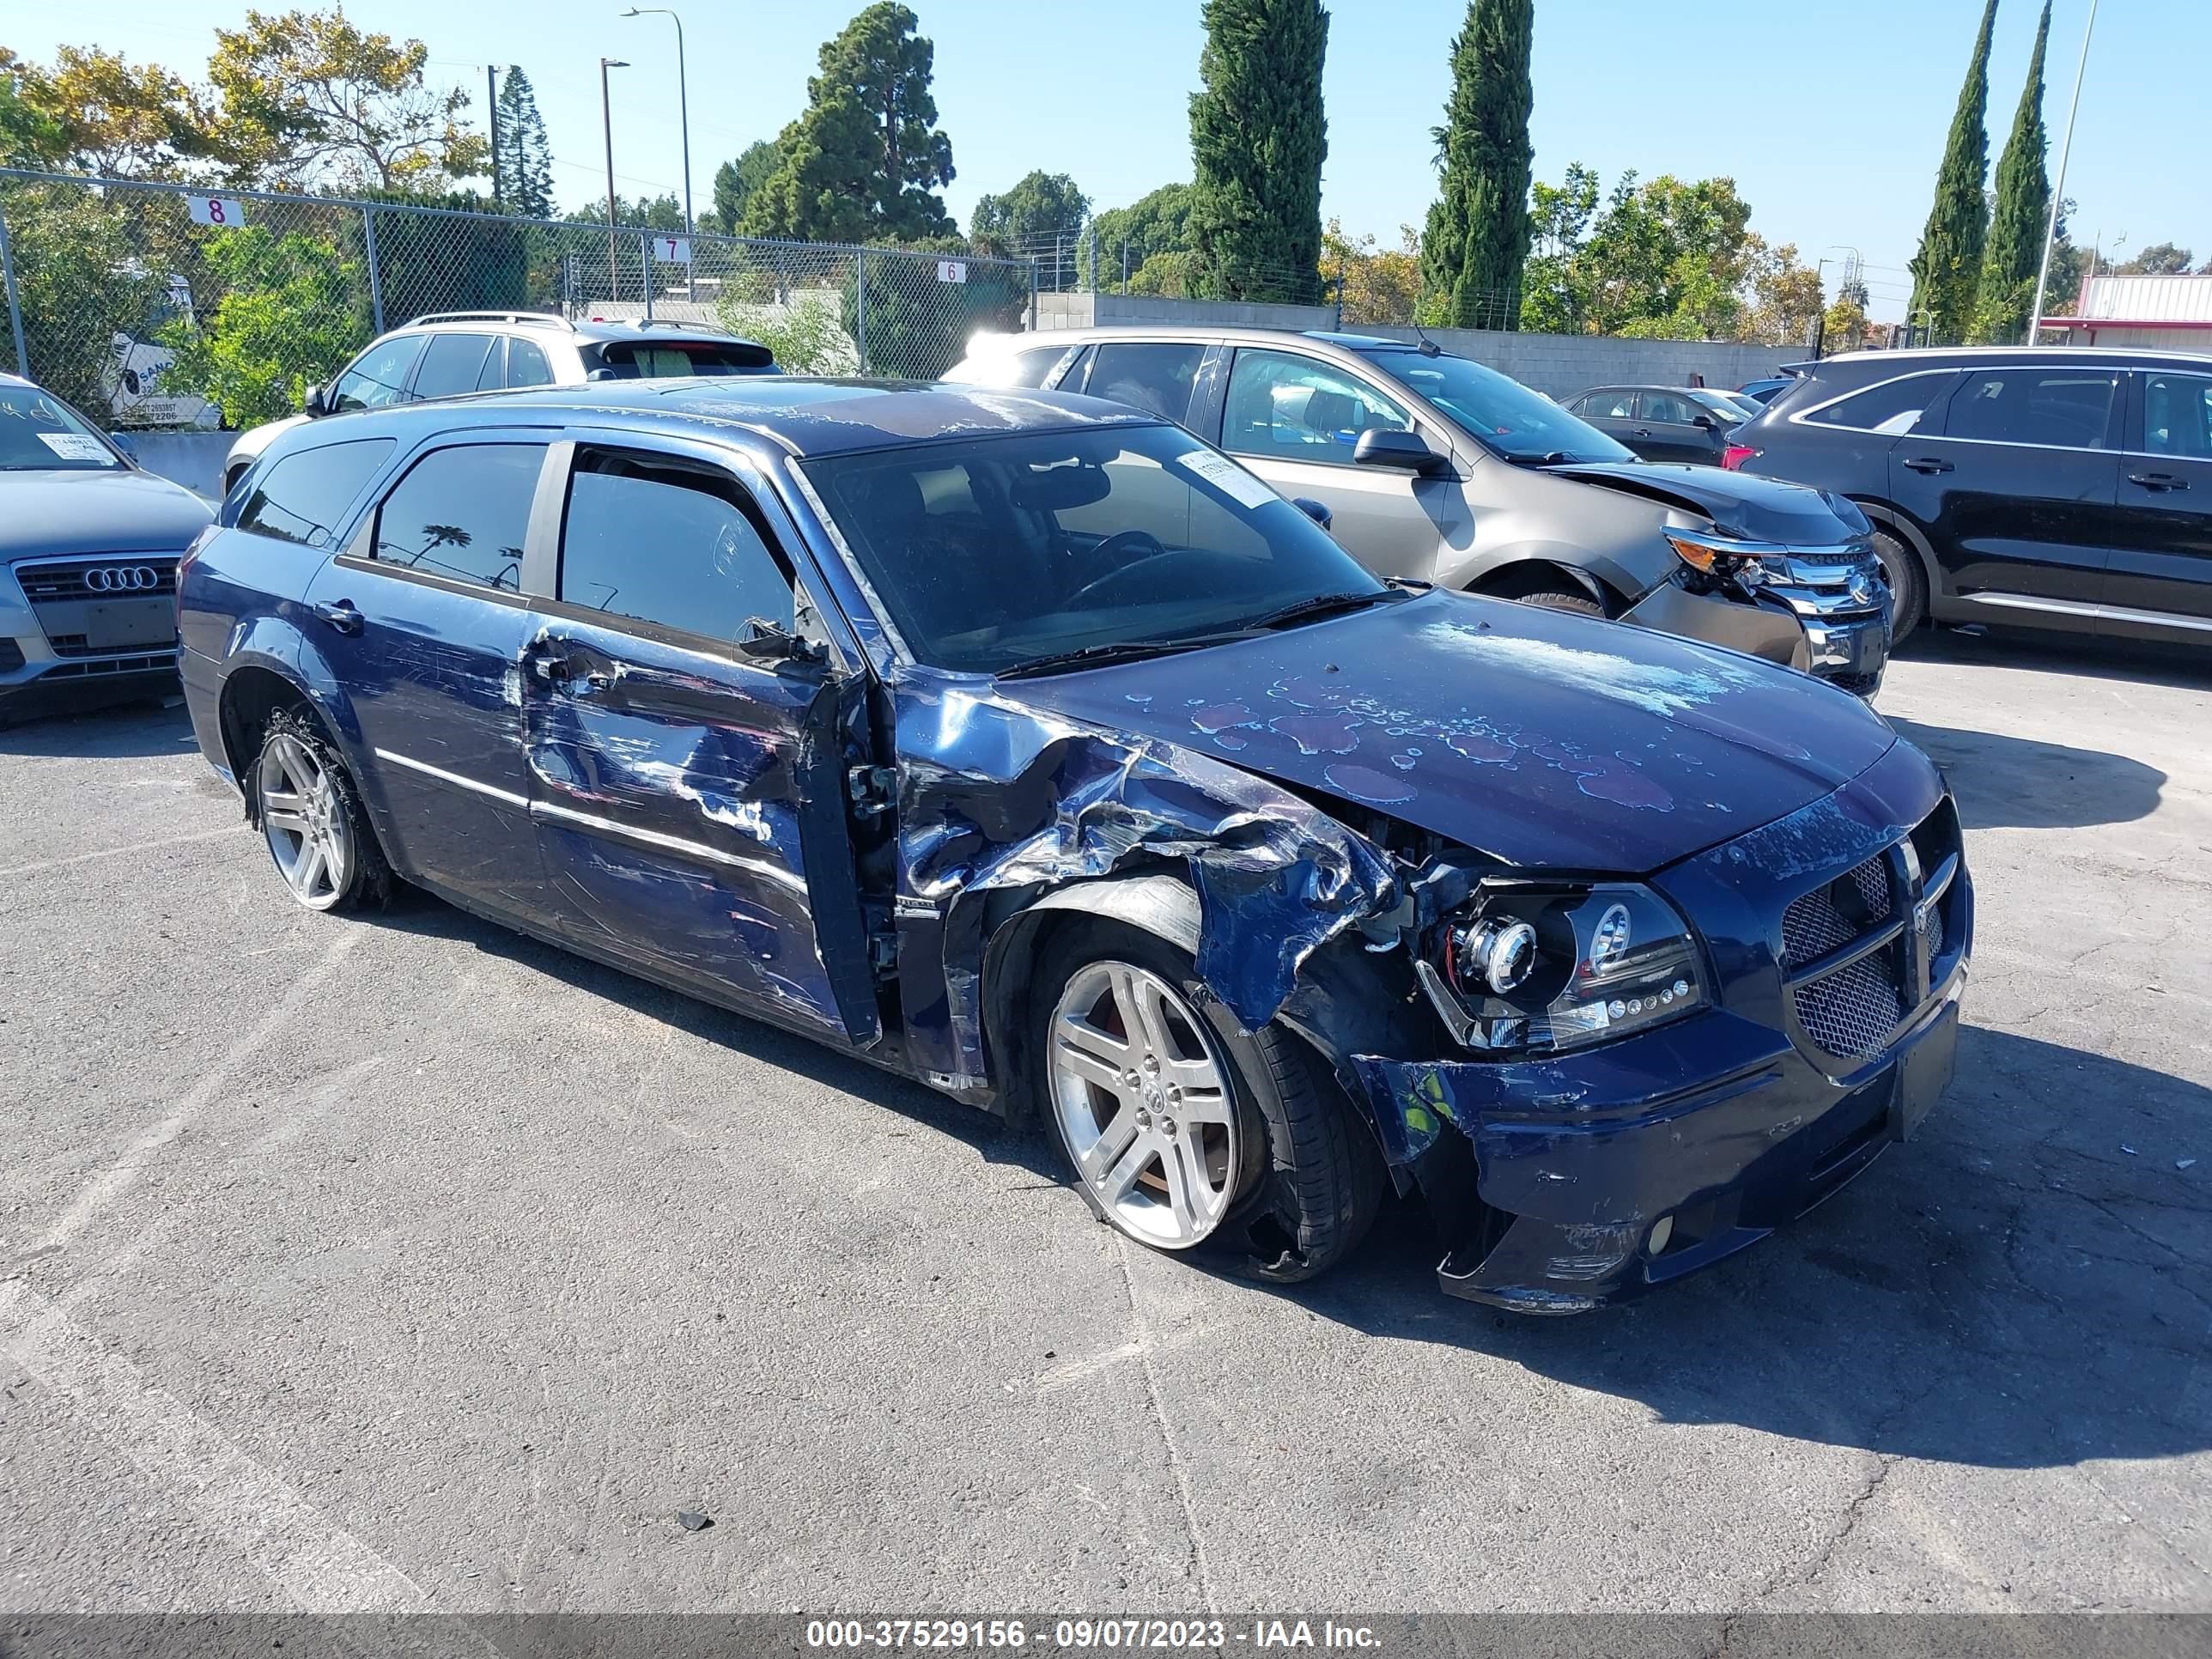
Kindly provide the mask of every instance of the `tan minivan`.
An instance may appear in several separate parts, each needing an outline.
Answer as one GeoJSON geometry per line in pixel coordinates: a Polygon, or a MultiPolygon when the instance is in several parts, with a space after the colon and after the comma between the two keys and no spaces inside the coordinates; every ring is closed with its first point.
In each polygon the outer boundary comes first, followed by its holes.
{"type": "Polygon", "coordinates": [[[1435,346],[1352,334],[1137,325],[982,338],[946,379],[969,384],[1041,388],[1106,398],[1164,416],[1233,454],[1279,492],[1324,516],[1338,542],[1376,572],[1653,627],[1797,666],[1866,696],[1877,689],[1888,653],[1889,599],[1863,515],[1842,497],[1706,467],[1650,464],[1554,403],[1498,372],[1435,346]]]}

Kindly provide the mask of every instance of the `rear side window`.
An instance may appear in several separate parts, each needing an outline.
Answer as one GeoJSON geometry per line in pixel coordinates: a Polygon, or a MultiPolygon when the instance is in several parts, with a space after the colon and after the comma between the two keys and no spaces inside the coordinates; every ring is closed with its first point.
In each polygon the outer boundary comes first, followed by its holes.
{"type": "Polygon", "coordinates": [[[501,389],[505,384],[506,343],[503,337],[495,337],[477,379],[475,390],[489,391],[501,389]]]}
{"type": "Polygon", "coordinates": [[[1206,348],[1200,343],[1101,343],[1095,351],[1085,390],[1091,396],[1103,398],[1178,422],[1185,419],[1206,348]]]}
{"type": "Polygon", "coordinates": [[[240,511],[236,528],[256,534],[319,549],[328,545],[343,515],[397,445],[392,438],[377,438],[330,444],[295,452],[276,461],[261,477],[240,511]]]}
{"type": "Polygon", "coordinates": [[[580,452],[571,479],[562,543],[558,595],[562,602],[732,644],[744,635],[749,620],[757,617],[787,633],[794,628],[793,588],[734,480],[618,452],[580,452]]]}
{"type": "Polygon", "coordinates": [[[2144,376],[2143,448],[2151,453],[2198,459],[2212,459],[2212,376],[2181,374],[2155,374],[2144,376]]]}
{"type": "Polygon", "coordinates": [[[1573,410],[1585,417],[1628,419],[1635,417],[1636,394],[1631,390],[1594,392],[1587,395],[1573,410]]]}
{"type": "Polygon", "coordinates": [[[553,384],[553,377],[547,355],[537,343],[518,337],[510,338],[505,383],[511,389],[553,384]]]}
{"type": "Polygon", "coordinates": [[[379,562],[508,592],[518,590],[532,497],[547,450],[544,444],[460,445],[431,452],[408,471],[380,507],[373,556],[379,562]]]}
{"type": "Polygon", "coordinates": [[[1919,429],[1925,413],[1959,378],[1956,370],[1905,376],[1849,395],[1805,413],[1801,418],[1809,423],[1842,427],[1899,437],[1919,429]]]}
{"type": "Polygon", "coordinates": [[[2103,449],[2118,381],[2111,374],[2073,368],[2018,368],[1971,374],[1950,400],[1945,434],[1948,437],[2083,449],[2103,449]]]}
{"type": "Polygon", "coordinates": [[[385,406],[404,398],[409,375],[423,349],[426,337],[417,334],[391,338],[371,345],[335,382],[331,400],[333,410],[340,411],[385,406]]]}
{"type": "Polygon", "coordinates": [[[1068,347],[1055,346],[1014,353],[1003,372],[994,377],[994,383],[1006,387],[1035,389],[1042,387],[1055,367],[1068,353],[1068,347]]]}
{"type": "Polygon", "coordinates": [[[442,398],[476,390],[490,349],[495,343],[495,337],[483,334],[448,333],[434,336],[424,355],[412,391],[418,399],[442,398]]]}

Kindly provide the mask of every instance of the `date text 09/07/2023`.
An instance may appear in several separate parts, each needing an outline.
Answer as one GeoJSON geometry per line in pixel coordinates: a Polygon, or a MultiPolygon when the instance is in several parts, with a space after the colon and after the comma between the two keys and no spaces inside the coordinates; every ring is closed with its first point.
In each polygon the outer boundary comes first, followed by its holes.
{"type": "Polygon", "coordinates": [[[805,1644],[814,1649],[1019,1649],[1031,1644],[1072,1652],[1137,1651],[1226,1649],[1376,1650],[1382,1645],[1381,1636],[1369,1626],[1292,1618],[1259,1619],[1247,1624],[1214,1619],[1084,1618],[1029,1620],[1015,1618],[827,1619],[807,1621],[805,1644]]]}

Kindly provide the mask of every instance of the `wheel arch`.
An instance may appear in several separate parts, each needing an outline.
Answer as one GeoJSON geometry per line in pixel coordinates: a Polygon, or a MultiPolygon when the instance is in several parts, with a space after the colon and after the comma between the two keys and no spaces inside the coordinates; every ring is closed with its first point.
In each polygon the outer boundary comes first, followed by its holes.
{"type": "Polygon", "coordinates": [[[1627,605],[1627,599],[1605,580],[1585,568],[1556,557],[1534,553],[1490,567],[1467,586],[1467,592],[1515,600],[1557,583],[1571,591],[1583,592],[1601,606],[1607,616],[1617,616],[1627,605]]]}
{"type": "Polygon", "coordinates": [[[1911,519],[1880,501],[1850,496],[1877,529],[1893,534],[1914,553],[1920,563],[1931,608],[1936,600],[1951,597],[1942,568],[1924,533],[1911,519]]]}

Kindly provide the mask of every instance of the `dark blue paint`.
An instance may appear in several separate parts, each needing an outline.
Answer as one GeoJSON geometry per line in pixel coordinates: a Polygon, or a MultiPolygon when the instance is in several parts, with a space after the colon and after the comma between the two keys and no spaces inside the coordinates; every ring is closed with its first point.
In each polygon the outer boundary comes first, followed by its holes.
{"type": "MultiPolygon", "coordinates": [[[[1012,1095],[985,972],[1002,930],[1036,898],[1076,881],[1166,872],[1189,883],[1199,907],[1198,974],[1247,1030],[1281,1017],[1327,1052],[1369,1115],[1401,1186],[1422,1188],[1450,1243],[1447,1286],[1535,1310],[1565,1310],[1702,1265],[1833,1188],[1923,1112],[1945,1076],[1973,907],[1964,871],[1942,908],[1949,945],[1903,1039],[1851,1076],[1829,1077],[1792,1036],[1777,955],[1788,902],[1895,844],[1942,801],[1934,769],[1855,699],[1801,677],[1692,642],[1543,611],[1438,592],[1232,645],[1044,679],[951,675],[901,659],[793,457],[960,432],[1133,418],[1082,398],[791,381],[632,383],[348,416],[321,441],[387,432],[402,439],[386,480],[430,439],[527,415],[548,440],[609,433],[717,460],[749,483],[823,613],[832,661],[767,667],[551,601],[551,550],[532,544],[507,602],[225,529],[210,537],[180,592],[187,697],[202,748],[227,767],[222,699],[241,668],[277,673],[314,704],[347,757],[398,872],[477,909],[687,990],[806,1031],[985,1102],[1012,1095]],[[1707,955],[1715,1007],[1668,1026],[1565,1057],[1492,1062],[1454,1045],[1413,987],[1407,947],[1487,869],[1644,876],[1693,923],[1707,955]],[[1694,1237],[1656,1263],[1638,1254],[1651,1218],[1680,1210],[1694,1237]],[[848,774],[892,776],[894,811],[848,811],[848,774]],[[360,635],[330,630],[311,606],[343,596],[364,613],[360,635]],[[489,787],[459,791],[374,756],[383,747],[489,787]]],[[[380,481],[331,536],[349,547],[380,481]]]]}

